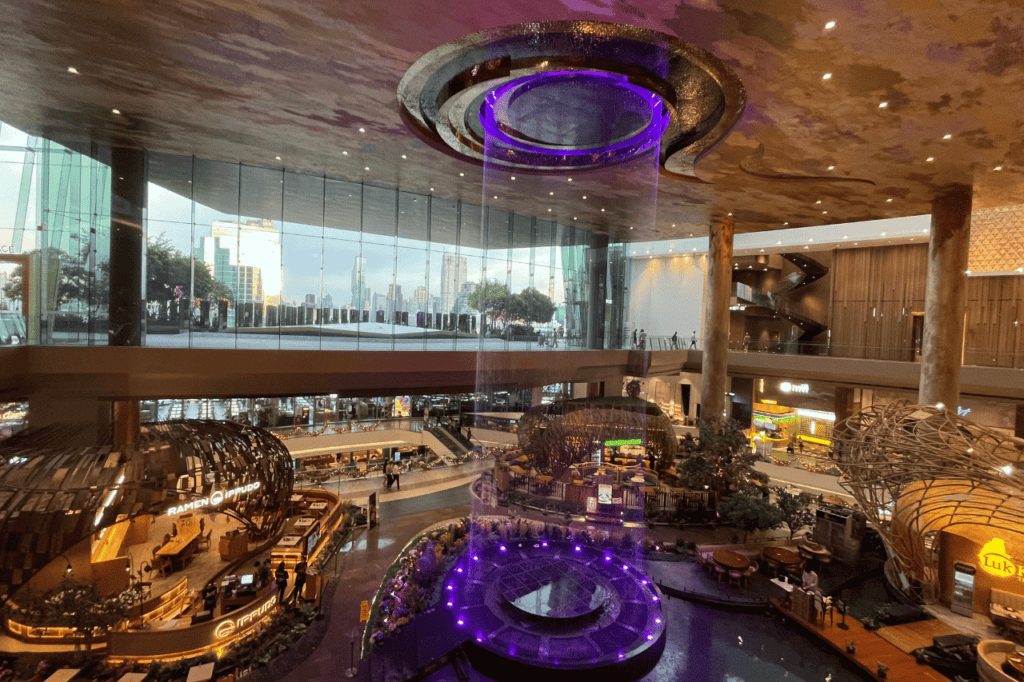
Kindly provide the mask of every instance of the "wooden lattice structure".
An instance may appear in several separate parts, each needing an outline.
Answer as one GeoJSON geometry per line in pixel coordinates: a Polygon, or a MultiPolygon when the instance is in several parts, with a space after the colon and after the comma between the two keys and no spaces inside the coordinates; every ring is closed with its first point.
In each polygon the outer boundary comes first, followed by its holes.
{"type": "Polygon", "coordinates": [[[590,461],[595,449],[603,448],[603,444],[610,441],[640,441],[656,461],[670,463],[674,461],[677,448],[677,440],[670,420],[655,404],[632,398],[596,398],[570,401],[561,404],[538,406],[525,413],[519,422],[518,435],[520,445],[537,469],[558,476],[571,465],[590,461]]]}
{"type": "Polygon", "coordinates": [[[148,514],[157,515],[190,503],[230,515],[248,527],[253,537],[267,537],[280,530],[293,482],[292,459],[281,441],[262,429],[230,422],[189,420],[145,426],[138,446],[118,448],[108,445],[85,448],[61,447],[60,428],[22,433],[0,445],[0,567],[0,593],[9,596],[47,564],[90,535],[121,520],[148,514]]]}
{"type": "Polygon", "coordinates": [[[969,421],[948,410],[901,401],[868,408],[843,421],[835,430],[833,457],[843,473],[841,484],[851,492],[871,523],[879,532],[890,553],[892,574],[902,573],[926,601],[935,601],[938,590],[938,568],[932,544],[939,531],[950,529],[969,536],[996,531],[1024,534],[1024,463],[1024,441],[969,421]]]}

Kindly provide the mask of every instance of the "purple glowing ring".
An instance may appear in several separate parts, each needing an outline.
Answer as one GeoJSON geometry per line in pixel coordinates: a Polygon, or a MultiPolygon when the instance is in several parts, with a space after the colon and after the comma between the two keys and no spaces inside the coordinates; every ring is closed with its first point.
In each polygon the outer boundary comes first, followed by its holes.
{"type": "Polygon", "coordinates": [[[550,165],[576,165],[572,162],[565,164],[569,157],[599,157],[605,160],[616,160],[635,155],[660,144],[661,137],[669,125],[670,117],[658,95],[629,82],[627,77],[621,75],[595,71],[556,71],[525,76],[507,83],[488,94],[480,114],[481,122],[489,142],[495,142],[507,148],[510,153],[523,153],[545,157],[551,160],[550,165]],[[516,131],[506,122],[508,110],[516,98],[539,86],[565,81],[599,81],[626,91],[649,106],[649,113],[646,124],[640,129],[620,139],[596,146],[580,147],[565,147],[512,136],[516,131]],[[557,162],[557,158],[563,159],[562,163],[557,162]]]}

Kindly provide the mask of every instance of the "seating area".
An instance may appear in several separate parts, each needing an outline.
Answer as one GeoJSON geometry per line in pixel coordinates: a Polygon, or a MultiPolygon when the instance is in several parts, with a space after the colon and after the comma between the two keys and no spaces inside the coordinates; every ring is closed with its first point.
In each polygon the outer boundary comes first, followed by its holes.
{"type": "Polygon", "coordinates": [[[1003,636],[1016,641],[1024,641],[1024,595],[1015,594],[996,589],[991,590],[989,611],[992,622],[1003,636]]]}

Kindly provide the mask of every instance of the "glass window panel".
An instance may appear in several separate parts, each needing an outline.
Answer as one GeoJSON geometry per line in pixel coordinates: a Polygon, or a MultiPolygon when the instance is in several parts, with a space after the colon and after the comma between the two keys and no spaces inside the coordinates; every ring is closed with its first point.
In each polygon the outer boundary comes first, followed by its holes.
{"type": "MultiPolygon", "coordinates": [[[[228,240],[234,237],[236,245],[234,272],[236,283],[234,290],[234,325],[237,348],[280,348],[278,327],[265,327],[267,302],[303,295],[286,290],[283,262],[284,243],[282,237],[283,200],[285,188],[285,174],[280,170],[242,166],[240,172],[240,192],[239,217],[234,226],[222,226],[230,232],[228,240]]],[[[305,280],[313,272],[318,280],[320,252],[318,247],[315,257],[301,258],[288,264],[301,271],[305,280]],[[315,261],[317,268],[307,268],[315,261]]],[[[318,340],[311,347],[318,347],[318,340]]]]}
{"type": "Polygon", "coordinates": [[[240,173],[241,167],[237,164],[224,163],[195,158],[192,168],[192,190],[195,201],[192,207],[194,219],[193,247],[197,269],[202,263],[209,274],[208,286],[196,287],[196,295],[200,300],[200,325],[208,330],[193,333],[191,341],[193,347],[208,348],[233,348],[237,337],[231,330],[234,326],[233,287],[237,286],[237,276],[232,262],[233,254],[237,263],[237,232],[240,173]]]}
{"type": "Polygon", "coordinates": [[[324,324],[321,340],[321,348],[333,350],[353,350],[357,348],[360,323],[363,310],[368,310],[366,300],[367,288],[365,278],[365,266],[360,270],[359,266],[361,255],[359,242],[349,239],[333,238],[342,235],[351,237],[354,233],[341,230],[329,230],[323,244],[323,284],[325,295],[330,294],[337,312],[337,321],[330,324],[324,324]]]}
{"type": "Polygon", "coordinates": [[[283,279],[282,298],[288,311],[287,321],[294,315],[295,324],[282,329],[281,349],[315,350],[320,348],[320,328],[322,280],[321,266],[324,244],[322,237],[315,237],[286,234],[282,236],[283,279]]]}

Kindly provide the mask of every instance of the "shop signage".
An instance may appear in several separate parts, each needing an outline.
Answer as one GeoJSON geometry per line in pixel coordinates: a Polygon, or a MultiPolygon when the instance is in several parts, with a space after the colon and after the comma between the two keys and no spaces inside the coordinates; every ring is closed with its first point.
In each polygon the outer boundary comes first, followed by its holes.
{"type": "Polygon", "coordinates": [[[261,482],[257,481],[246,485],[224,491],[216,491],[208,497],[201,498],[182,505],[172,507],[167,511],[167,515],[173,515],[180,514],[195,509],[212,506],[216,506],[226,501],[230,501],[237,497],[259,489],[261,486],[261,482]]]}
{"type": "Polygon", "coordinates": [[[277,595],[273,593],[269,599],[247,613],[220,622],[213,633],[218,640],[226,638],[254,624],[263,618],[275,605],[277,601],[277,595]]]}
{"type": "Polygon", "coordinates": [[[777,404],[777,400],[767,399],[763,399],[763,398],[759,401],[766,404],[770,404],[774,405],[777,404]]]}
{"type": "Polygon", "coordinates": [[[799,393],[806,394],[810,393],[810,385],[805,383],[801,384],[794,384],[787,381],[780,384],[780,388],[783,392],[790,393],[799,393]]]}
{"type": "Polygon", "coordinates": [[[587,512],[593,513],[597,511],[597,498],[593,497],[587,497],[587,512]]]}
{"type": "Polygon", "coordinates": [[[0,254],[14,254],[19,252],[12,246],[4,245],[0,245],[0,254]]]}
{"type": "Polygon", "coordinates": [[[629,439],[611,440],[604,443],[605,447],[616,447],[634,445],[642,445],[642,438],[636,438],[634,439],[629,439]]]}
{"type": "Polygon", "coordinates": [[[612,504],[612,486],[608,484],[598,484],[598,497],[597,499],[600,504],[612,504]]]}
{"type": "Polygon", "coordinates": [[[1008,556],[1004,539],[994,538],[984,544],[979,554],[980,565],[983,570],[991,575],[1003,578],[1009,578],[1016,575],[1024,579],[1024,566],[1020,566],[1008,556]]]}

